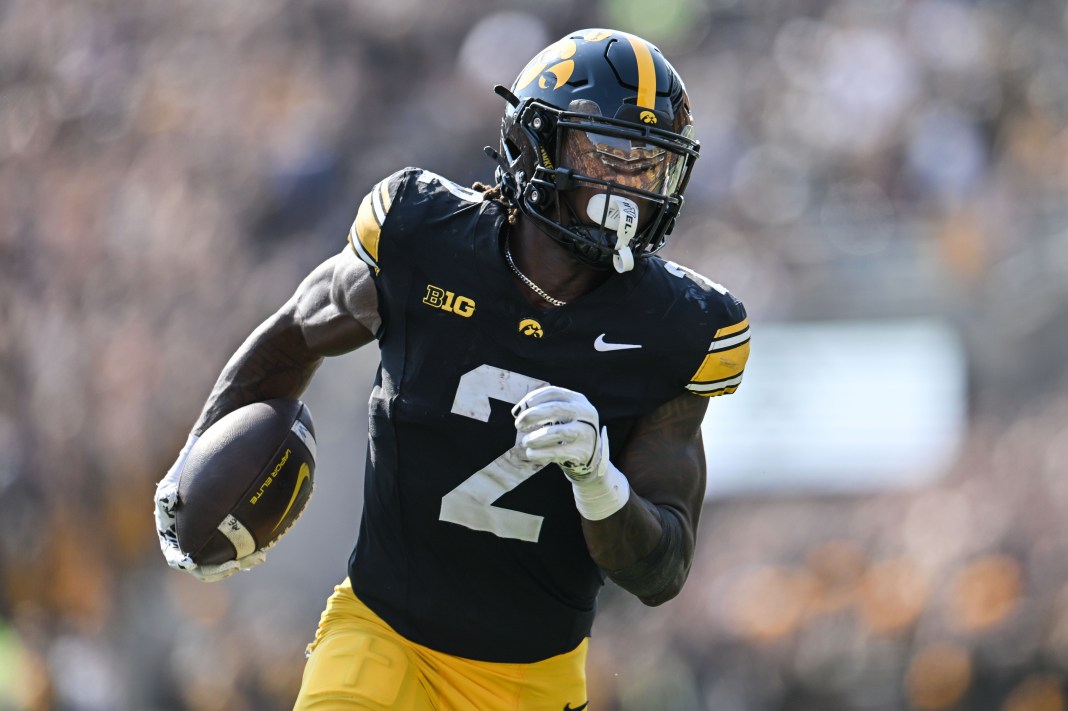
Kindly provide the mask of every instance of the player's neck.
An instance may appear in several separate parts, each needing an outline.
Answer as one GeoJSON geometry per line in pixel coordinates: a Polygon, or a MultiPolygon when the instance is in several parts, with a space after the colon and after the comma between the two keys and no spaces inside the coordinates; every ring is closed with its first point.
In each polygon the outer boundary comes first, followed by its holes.
{"type": "MultiPolygon", "coordinates": [[[[517,269],[540,290],[557,301],[566,303],[587,293],[603,282],[607,276],[607,272],[589,268],[578,261],[563,247],[542,232],[528,220],[520,220],[519,224],[511,227],[505,241],[517,269]]],[[[516,279],[531,304],[539,308],[549,308],[554,305],[517,275],[516,279]]]]}

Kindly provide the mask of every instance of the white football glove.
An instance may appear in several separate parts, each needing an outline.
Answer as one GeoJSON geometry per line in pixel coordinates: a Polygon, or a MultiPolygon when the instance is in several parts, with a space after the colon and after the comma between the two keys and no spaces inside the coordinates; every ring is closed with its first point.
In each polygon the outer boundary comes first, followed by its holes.
{"type": "Polygon", "coordinates": [[[602,474],[607,460],[607,435],[600,429],[598,412],[583,394],[560,387],[546,386],[528,393],[512,410],[516,428],[521,434],[520,443],[528,460],[545,465],[551,463],[558,464],[572,481],[578,483],[602,474]]]}
{"type": "Polygon", "coordinates": [[[206,565],[198,566],[189,555],[182,551],[177,540],[175,514],[178,503],[178,483],[190,451],[199,438],[195,435],[191,434],[175,461],[162,480],[157,483],[154,500],[155,505],[154,514],[157,533],[161,549],[169,566],[177,570],[188,572],[201,581],[212,582],[230,577],[239,570],[246,570],[264,561],[267,553],[263,550],[258,550],[242,558],[216,565],[206,565]]]}
{"type": "Polygon", "coordinates": [[[621,509],[629,499],[630,489],[627,479],[610,461],[607,429],[600,426],[598,411],[583,394],[562,387],[546,386],[528,393],[512,410],[516,427],[520,434],[519,443],[527,460],[540,465],[557,464],[571,480],[579,512],[588,520],[601,520],[621,509]]]}
{"type": "Polygon", "coordinates": [[[260,549],[241,558],[214,565],[199,565],[187,571],[202,582],[213,582],[227,578],[240,570],[247,570],[265,561],[266,555],[266,550],[260,549]]]}

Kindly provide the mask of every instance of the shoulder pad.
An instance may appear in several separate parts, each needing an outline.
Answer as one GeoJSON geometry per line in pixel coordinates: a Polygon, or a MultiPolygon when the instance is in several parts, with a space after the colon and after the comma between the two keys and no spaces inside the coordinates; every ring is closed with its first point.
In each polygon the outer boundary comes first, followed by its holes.
{"type": "Polygon", "coordinates": [[[421,170],[418,175],[417,182],[426,185],[436,182],[455,197],[468,202],[477,203],[482,202],[484,198],[482,193],[469,187],[462,186],[455,182],[443,177],[436,173],[426,170],[421,170]]]}
{"type": "Polygon", "coordinates": [[[742,381],[743,374],[750,350],[749,323],[747,317],[736,323],[719,328],[715,333],[708,352],[697,371],[692,377],[687,389],[695,394],[708,397],[734,393],[742,381]]]}
{"type": "Polygon", "coordinates": [[[390,210],[404,180],[414,169],[406,168],[377,183],[362,200],[348,235],[350,245],[358,257],[378,272],[379,268],[378,260],[381,231],[390,210]]]}
{"type": "Polygon", "coordinates": [[[689,268],[666,261],[663,268],[677,277],[689,279],[708,295],[705,300],[707,311],[715,331],[702,362],[686,386],[689,391],[697,395],[708,397],[734,393],[740,385],[750,350],[750,334],[749,323],[744,306],[726,288],[689,268]]]}
{"type": "Polygon", "coordinates": [[[433,172],[416,168],[405,168],[375,185],[363,199],[349,233],[349,242],[357,256],[374,269],[377,275],[380,271],[380,244],[383,229],[391,212],[404,214],[404,218],[398,218],[401,222],[410,221],[429,210],[441,212],[454,210],[458,200],[463,204],[475,204],[484,202],[482,192],[464,187],[433,172]]]}

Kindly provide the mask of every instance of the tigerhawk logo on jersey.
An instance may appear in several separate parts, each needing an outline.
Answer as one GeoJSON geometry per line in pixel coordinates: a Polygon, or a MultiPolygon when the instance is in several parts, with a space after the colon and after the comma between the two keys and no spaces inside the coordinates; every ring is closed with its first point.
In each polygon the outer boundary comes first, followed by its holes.
{"type": "Polygon", "coordinates": [[[475,301],[469,297],[459,296],[452,292],[433,285],[428,284],[426,294],[422,303],[465,317],[469,317],[474,313],[476,306],[475,301]]]}
{"type": "Polygon", "coordinates": [[[542,338],[544,334],[543,329],[540,323],[533,319],[522,319],[518,326],[518,330],[521,334],[535,338],[542,338]]]}

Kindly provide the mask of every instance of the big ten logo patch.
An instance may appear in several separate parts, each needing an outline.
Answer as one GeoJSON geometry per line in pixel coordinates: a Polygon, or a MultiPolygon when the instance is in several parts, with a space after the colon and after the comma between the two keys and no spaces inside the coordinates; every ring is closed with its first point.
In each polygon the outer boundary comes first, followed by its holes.
{"type": "Polygon", "coordinates": [[[433,285],[427,285],[427,292],[423,300],[424,304],[465,317],[469,317],[474,313],[476,306],[475,301],[466,296],[459,296],[452,292],[433,285]]]}

